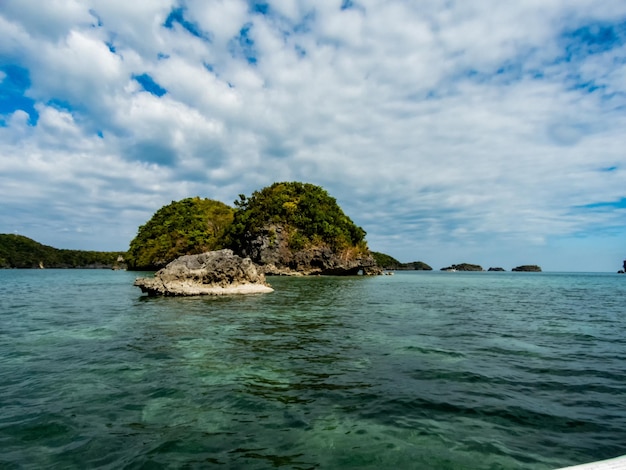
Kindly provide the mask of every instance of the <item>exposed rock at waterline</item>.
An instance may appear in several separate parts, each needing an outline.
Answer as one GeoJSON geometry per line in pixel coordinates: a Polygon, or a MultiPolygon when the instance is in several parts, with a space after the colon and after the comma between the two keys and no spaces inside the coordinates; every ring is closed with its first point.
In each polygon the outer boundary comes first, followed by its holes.
{"type": "Polygon", "coordinates": [[[244,255],[249,257],[257,264],[257,268],[268,275],[355,275],[359,273],[366,275],[382,275],[383,269],[378,266],[374,258],[368,250],[361,250],[354,248],[348,248],[338,251],[323,243],[311,244],[300,249],[290,248],[288,238],[288,230],[280,224],[273,224],[258,231],[255,236],[247,239],[243,249],[244,255]]]}
{"type": "Polygon", "coordinates": [[[185,255],[171,262],[164,268],[156,272],[154,278],[137,278],[134,284],[144,292],[152,296],[160,295],[172,296],[219,295],[261,293],[273,292],[272,288],[266,283],[264,274],[258,271],[256,265],[248,258],[241,258],[228,249],[193,255],[185,255]]]}

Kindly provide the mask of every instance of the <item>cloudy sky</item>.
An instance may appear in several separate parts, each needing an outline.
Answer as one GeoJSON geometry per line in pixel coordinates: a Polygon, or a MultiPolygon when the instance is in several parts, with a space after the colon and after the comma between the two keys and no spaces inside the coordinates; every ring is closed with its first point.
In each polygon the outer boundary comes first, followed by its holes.
{"type": "Polygon", "coordinates": [[[59,248],[125,251],[140,225],[165,203],[196,195],[227,202],[277,181],[303,181],[323,186],[354,221],[365,229],[370,247],[404,261],[423,260],[436,269],[454,263],[467,262],[510,269],[520,264],[540,264],[544,270],[617,271],[626,255],[626,0],[268,0],[0,0],[0,233],[18,233],[59,248]]]}

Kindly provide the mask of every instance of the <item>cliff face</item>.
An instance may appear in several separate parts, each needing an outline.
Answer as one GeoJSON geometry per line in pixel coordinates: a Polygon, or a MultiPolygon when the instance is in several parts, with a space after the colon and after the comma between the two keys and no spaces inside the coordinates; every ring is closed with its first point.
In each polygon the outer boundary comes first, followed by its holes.
{"type": "Polygon", "coordinates": [[[289,246],[289,230],[280,223],[267,226],[246,238],[241,250],[241,255],[249,258],[258,265],[260,270],[268,275],[353,275],[361,272],[366,275],[380,274],[383,270],[377,266],[376,262],[370,252],[354,248],[349,248],[342,250],[335,250],[322,242],[315,244],[310,244],[300,249],[294,249],[289,246]]]}
{"type": "Polygon", "coordinates": [[[335,199],[322,188],[308,183],[292,182],[279,182],[255,192],[249,197],[240,195],[233,221],[227,233],[228,241],[227,246],[240,256],[248,257],[267,274],[282,275],[352,275],[361,271],[365,274],[374,274],[382,272],[369,250],[365,241],[366,232],[352,221],[342,210],[335,199]]]}

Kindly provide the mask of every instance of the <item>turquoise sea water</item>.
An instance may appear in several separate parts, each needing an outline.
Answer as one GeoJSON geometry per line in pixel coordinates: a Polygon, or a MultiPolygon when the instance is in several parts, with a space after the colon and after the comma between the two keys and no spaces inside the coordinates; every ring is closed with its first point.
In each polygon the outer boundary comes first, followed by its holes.
{"type": "Polygon", "coordinates": [[[0,468],[119,468],[454,469],[552,469],[626,454],[626,277],[613,274],[400,272],[393,276],[363,277],[268,278],[276,290],[272,294],[222,298],[146,298],[131,284],[138,273],[82,270],[0,270],[0,468]]]}

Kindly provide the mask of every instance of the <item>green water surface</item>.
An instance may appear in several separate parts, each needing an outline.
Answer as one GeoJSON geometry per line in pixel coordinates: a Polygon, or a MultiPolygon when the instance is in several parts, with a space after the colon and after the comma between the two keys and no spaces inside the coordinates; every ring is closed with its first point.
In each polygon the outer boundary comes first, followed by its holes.
{"type": "Polygon", "coordinates": [[[394,276],[362,277],[268,278],[276,292],[262,295],[208,298],[146,298],[131,284],[138,273],[82,270],[0,270],[0,468],[261,468],[326,469],[550,469],[626,454],[626,307],[626,278],[610,274],[497,273],[398,273],[394,276]]]}

